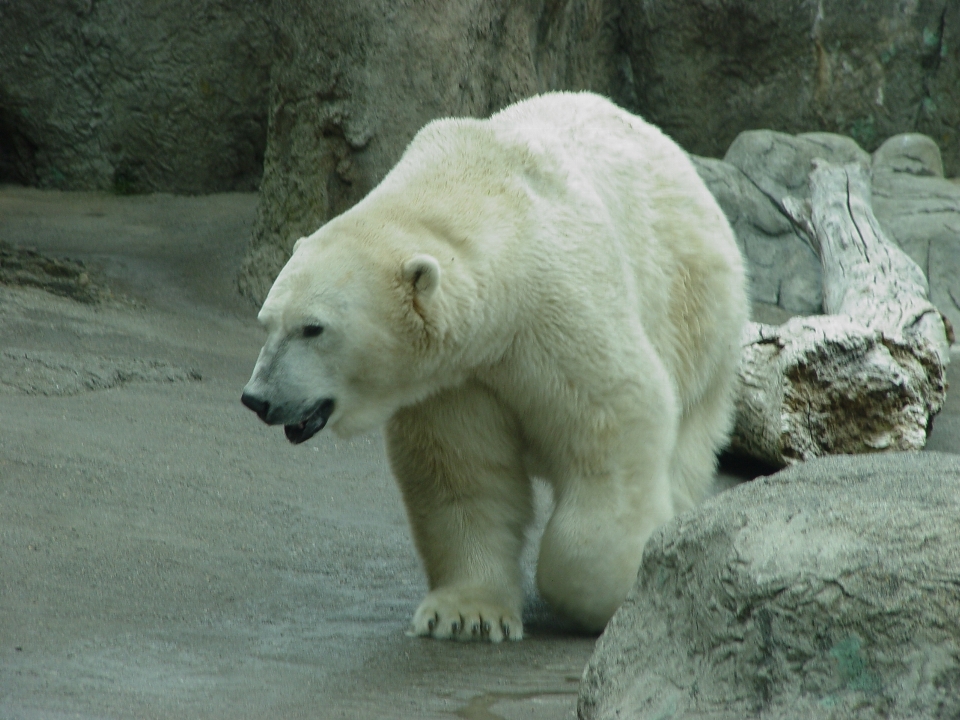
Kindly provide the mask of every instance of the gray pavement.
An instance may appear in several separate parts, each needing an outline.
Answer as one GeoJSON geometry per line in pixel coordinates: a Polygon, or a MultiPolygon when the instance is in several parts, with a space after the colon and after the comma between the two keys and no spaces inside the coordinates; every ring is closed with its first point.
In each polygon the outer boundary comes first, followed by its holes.
{"type": "MultiPolygon", "coordinates": [[[[474,720],[574,718],[578,680],[596,639],[571,633],[536,600],[531,581],[536,529],[527,556],[526,639],[494,646],[438,642],[405,636],[407,624],[426,588],[378,435],[344,441],[324,433],[296,448],[241,407],[238,399],[262,341],[252,308],[237,297],[232,286],[255,210],[254,195],[116,197],[97,194],[44,192],[0,187],[0,239],[82,259],[124,299],[106,305],[88,306],[35,289],[0,286],[0,718],[469,718],[474,720]]],[[[960,453],[960,401],[953,395],[931,438],[930,448],[960,453]]],[[[550,497],[539,487],[538,502],[541,525],[550,497]]]]}

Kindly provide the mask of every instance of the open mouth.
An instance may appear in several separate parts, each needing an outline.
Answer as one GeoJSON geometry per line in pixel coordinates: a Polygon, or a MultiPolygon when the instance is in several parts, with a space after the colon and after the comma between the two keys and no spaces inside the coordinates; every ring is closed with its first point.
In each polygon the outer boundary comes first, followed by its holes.
{"type": "Polygon", "coordinates": [[[284,425],[285,437],[293,444],[299,444],[311,438],[325,426],[333,411],[335,403],[333,399],[328,398],[319,402],[305,419],[298,423],[284,425]]]}

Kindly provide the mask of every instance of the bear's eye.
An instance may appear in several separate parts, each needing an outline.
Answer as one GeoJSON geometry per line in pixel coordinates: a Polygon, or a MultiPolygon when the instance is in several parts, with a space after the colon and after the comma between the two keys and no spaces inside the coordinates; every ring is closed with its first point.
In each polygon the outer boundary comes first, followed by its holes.
{"type": "Polygon", "coordinates": [[[313,338],[317,337],[321,335],[324,329],[322,325],[315,324],[304,326],[302,331],[304,338],[313,338]]]}

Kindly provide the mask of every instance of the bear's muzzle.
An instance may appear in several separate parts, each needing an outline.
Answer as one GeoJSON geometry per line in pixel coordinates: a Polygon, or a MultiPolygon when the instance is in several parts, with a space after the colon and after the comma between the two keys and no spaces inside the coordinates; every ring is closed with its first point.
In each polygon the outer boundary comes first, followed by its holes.
{"type": "Polygon", "coordinates": [[[309,439],[325,426],[335,407],[335,401],[331,398],[327,398],[318,402],[313,411],[305,420],[295,424],[284,424],[285,437],[293,444],[299,444],[309,439]]]}
{"type": "Polygon", "coordinates": [[[318,401],[297,419],[288,409],[281,406],[271,405],[269,401],[246,390],[241,395],[242,404],[254,411],[261,420],[269,425],[283,424],[286,437],[292,444],[299,444],[309,439],[323,428],[332,414],[335,407],[335,400],[331,398],[324,398],[318,401]]]}

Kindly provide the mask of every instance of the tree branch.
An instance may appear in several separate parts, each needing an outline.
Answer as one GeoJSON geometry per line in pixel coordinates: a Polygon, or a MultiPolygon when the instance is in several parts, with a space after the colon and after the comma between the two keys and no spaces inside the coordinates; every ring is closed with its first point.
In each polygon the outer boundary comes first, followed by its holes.
{"type": "Polygon", "coordinates": [[[949,327],[928,298],[927,281],[921,269],[885,235],[871,209],[869,180],[865,169],[857,164],[838,166],[816,160],[810,177],[811,199],[806,203],[787,197],[782,207],[803,231],[823,264],[824,316],[796,317],[779,327],[749,323],[742,340],[741,388],[732,450],[781,466],[823,455],[921,449],[946,396],[945,368],[949,360],[949,327]]]}

